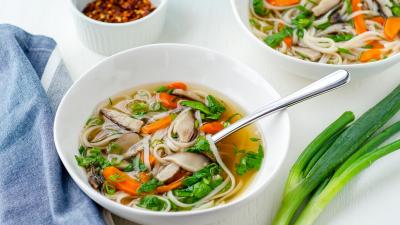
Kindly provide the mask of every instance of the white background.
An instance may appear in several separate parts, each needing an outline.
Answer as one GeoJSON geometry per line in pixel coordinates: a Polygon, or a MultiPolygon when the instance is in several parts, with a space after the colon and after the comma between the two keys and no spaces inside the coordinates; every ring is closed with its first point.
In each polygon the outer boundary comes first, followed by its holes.
{"type": "MultiPolygon", "coordinates": [[[[263,75],[277,90],[281,95],[285,95],[310,83],[310,80],[294,76],[271,67],[272,62],[266,62],[259,50],[248,44],[249,39],[241,31],[235,20],[228,0],[170,0],[165,28],[159,42],[171,42],[192,44],[215,49],[238,59],[242,61],[263,75]]],[[[336,91],[298,105],[289,110],[292,128],[292,134],[291,145],[286,163],[273,187],[268,188],[263,199],[275,204],[273,200],[278,194],[289,167],[308,143],[325,127],[345,110],[352,110],[358,115],[370,107],[400,83],[400,63],[384,73],[363,79],[353,80],[348,86],[336,91]]],[[[354,179],[336,198],[318,220],[317,225],[400,225],[400,151],[382,159],[354,179]]],[[[19,26],[28,31],[37,34],[43,34],[54,38],[58,43],[60,51],[73,79],[77,79],[87,70],[104,58],[84,47],[77,38],[67,5],[67,0],[0,0],[0,23],[9,23],[19,26]]],[[[262,208],[256,210],[241,212],[225,220],[220,220],[218,224],[246,225],[265,224],[265,215],[271,213],[262,208]]],[[[121,220],[117,218],[117,224],[131,224],[121,220]]]]}

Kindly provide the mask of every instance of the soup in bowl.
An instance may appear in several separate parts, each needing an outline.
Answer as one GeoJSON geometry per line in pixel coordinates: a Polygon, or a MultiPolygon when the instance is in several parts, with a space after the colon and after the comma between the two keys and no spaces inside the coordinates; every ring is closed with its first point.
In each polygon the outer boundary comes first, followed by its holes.
{"type": "Polygon", "coordinates": [[[79,153],[76,157],[77,164],[86,170],[89,184],[106,197],[128,207],[137,207],[154,211],[170,212],[206,209],[225,203],[232,199],[244,189],[261,166],[264,156],[264,149],[258,129],[254,126],[250,126],[235,133],[216,144],[211,137],[243,116],[243,111],[231,101],[200,86],[193,87],[181,82],[173,82],[168,84],[148,85],[123,92],[111,97],[99,104],[84,125],[80,137],[79,153]]]}
{"type": "Polygon", "coordinates": [[[147,46],[126,51],[106,59],[88,72],[72,86],[63,99],[56,114],[54,134],[57,150],[62,161],[72,178],[89,197],[113,213],[132,221],[145,224],[209,224],[235,215],[248,214],[245,209],[256,204],[262,210],[272,206],[272,201],[251,201],[262,198],[286,156],[289,138],[289,120],[285,112],[275,114],[237,132],[217,143],[212,142],[212,135],[240,118],[279,97],[272,87],[254,71],[234,60],[209,50],[184,45],[164,44],[147,46]]]}
{"type": "Polygon", "coordinates": [[[320,78],[325,74],[330,73],[338,69],[346,69],[354,77],[378,74],[387,69],[399,61],[400,57],[400,38],[398,34],[400,17],[396,16],[391,10],[398,4],[393,1],[387,1],[390,5],[386,5],[380,1],[365,1],[357,3],[357,1],[333,0],[310,1],[248,0],[244,1],[236,0],[231,0],[235,16],[242,29],[252,41],[254,48],[260,49],[260,53],[264,55],[268,61],[272,61],[282,69],[297,75],[313,78],[320,78]],[[356,6],[352,8],[352,2],[356,6]]]}

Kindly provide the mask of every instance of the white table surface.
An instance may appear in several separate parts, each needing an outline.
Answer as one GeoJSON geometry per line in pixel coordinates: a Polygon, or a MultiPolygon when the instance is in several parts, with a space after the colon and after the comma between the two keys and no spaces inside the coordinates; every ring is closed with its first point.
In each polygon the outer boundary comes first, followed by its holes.
{"type": "MultiPolygon", "coordinates": [[[[258,54],[259,49],[255,49],[246,44],[248,39],[240,30],[235,20],[228,0],[170,0],[166,24],[162,36],[158,42],[171,42],[192,44],[214,49],[239,59],[263,75],[277,90],[281,95],[285,95],[310,83],[312,81],[285,73],[273,68],[258,54]]],[[[215,222],[219,224],[242,225],[265,225],[269,224],[267,217],[272,213],[267,205],[274,205],[289,167],[308,143],[325,127],[345,110],[352,110],[358,115],[374,104],[392,89],[400,83],[400,64],[383,73],[366,79],[354,80],[346,87],[296,106],[289,110],[292,128],[290,153],[275,183],[269,188],[252,209],[245,212],[239,212],[230,218],[215,222]]],[[[400,225],[400,216],[398,212],[400,208],[400,151],[382,159],[358,176],[338,195],[321,216],[316,224],[321,225],[400,225]]],[[[67,0],[0,0],[0,23],[9,23],[19,26],[28,31],[37,34],[43,34],[54,38],[58,43],[61,54],[74,80],[78,79],[82,74],[105,57],[90,51],[79,42],[67,6],[67,0]]],[[[116,224],[133,224],[117,218],[116,224]]]]}

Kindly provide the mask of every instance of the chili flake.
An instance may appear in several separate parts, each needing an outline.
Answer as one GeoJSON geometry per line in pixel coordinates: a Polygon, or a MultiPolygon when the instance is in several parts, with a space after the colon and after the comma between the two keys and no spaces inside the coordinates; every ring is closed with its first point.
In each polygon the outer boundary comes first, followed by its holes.
{"type": "Polygon", "coordinates": [[[84,9],[83,12],[86,16],[99,21],[111,23],[122,23],[131,21],[139,19],[146,16],[152,12],[155,8],[149,0],[95,0],[87,5],[84,9]]]}

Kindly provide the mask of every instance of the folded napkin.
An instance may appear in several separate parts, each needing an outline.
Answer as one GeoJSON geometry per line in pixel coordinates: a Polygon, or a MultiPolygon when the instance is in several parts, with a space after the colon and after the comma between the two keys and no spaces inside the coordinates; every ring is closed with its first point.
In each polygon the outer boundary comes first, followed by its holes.
{"type": "Polygon", "coordinates": [[[31,35],[14,26],[0,24],[0,224],[5,225],[17,224],[42,225],[52,224],[75,225],[80,224],[105,225],[98,208],[76,185],[63,167],[57,155],[53,139],[53,121],[56,108],[62,96],[71,83],[67,72],[55,50],[56,44],[52,39],[42,36],[31,35]]]}

